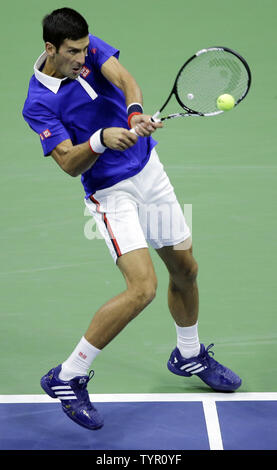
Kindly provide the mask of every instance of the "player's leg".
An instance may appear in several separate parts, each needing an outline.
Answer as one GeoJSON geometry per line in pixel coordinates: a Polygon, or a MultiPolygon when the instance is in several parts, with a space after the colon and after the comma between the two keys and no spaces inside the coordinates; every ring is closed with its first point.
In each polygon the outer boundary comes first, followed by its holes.
{"type": "Polygon", "coordinates": [[[135,188],[130,181],[124,181],[112,187],[97,192],[86,202],[87,208],[96,221],[98,229],[105,240],[114,261],[124,277],[126,284],[126,289],[111,299],[107,300],[95,313],[86,332],[70,356],[63,362],[60,377],[67,380],[80,373],[86,374],[93,361],[104,347],[153,299],[156,289],[156,277],[146,241],[139,221],[135,196],[135,188]]]}
{"type": "Polygon", "coordinates": [[[151,302],[155,295],[157,282],[152,262],[147,248],[140,248],[126,253],[120,256],[116,262],[125,279],[126,288],[122,293],[105,303],[95,314],[85,334],[69,357],[60,365],[50,370],[41,380],[41,385],[47,394],[54,398],[59,398],[64,412],[73,420],[80,425],[90,429],[99,429],[103,424],[103,420],[91,402],[86,387],[92,376],[88,371],[93,361],[104,347],[133,319],[151,302]]]}
{"type": "Polygon", "coordinates": [[[157,283],[155,272],[149,252],[147,248],[142,248],[124,254],[118,258],[117,264],[126,282],[126,289],[116,296],[107,301],[97,310],[92,319],[86,332],[72,353],[63,363],[60,378],[64,380],[69,380],[77,375],[86,375],[93,361],[104,347],[133,319],[152,301],[155,296],[157,283]]]}
{"type": "Polygon", "coordinates": [[[182,327],[194,325],[198,319],[199,299],[197,281],[198,265],[192,253],[192,246],[191,237],[176,246],[166,246],[156,250],[168,269],[169,274],[168,303],[170,311],[176,323],[182,327]]]}
{"type": "Polygon", "coordinates": [[[207,347],[199,343],[198,332],[198,314],[199,304],[197,280],[197,263],[192,253],[191,234],[180,205],[177,200],[174,190],[156,154],[152,160],[151,174],[143,175],[142,188],[145,192],[149,179],[149,196],[145,211],[147,216],[142,217],[142,226],[147,240],[156,250],[168,269],[169,274],[168,303],[170,312],[174,320],[177,334],[177,347],[172,351],[168,364],[169,370],[176,374],[189,377],[194,373],[215,390],[228,391],[236,390],[241,385],[241,380],[234,372],[217,362],[211,357],[212,351],[210,351],[211,345],[207,347]],[[154,220],[154,226],[150,225],[154,220]]]}
{"type": "Polygon", "coordinates": [[[123,292],[106,302],[95,314],[86,332],[70,355],[63,363],[49,371],[41,380],[41,386],[51,397],[60,399],[63,411],[77,423],[90,429],[97,429],[103,425],[103,421],[90,401],[86,386],[92,375],[93,371],[88,373],[91,364],[103,348],[154,298],[156,289],[156,277],[144,235],[139,222],[136,202],[131,196],[132,185],[128,180],[106,190],[98,191],[90,201],[86,201],[86,205],[96,221],[98,228],[106,242],[111,254],[126,282],[126,288],[123,292]]]}
{"type": "Polygon", "coordinates": [[[177,345],[183,356],[187,358],[198,355],[200,350],[200,346],[198,334],[199,295],[197,281],[198,265],[192,253],[192,248],[191,237],[190,237],[175,246],[166,246],[156,250],[168,269],[169,275],[168,298],[168,306],[175,323],[177,335],[177,345]]]}
{"type": "Polygon", "coordinates": [[[168,369],[175,374],[180,375],[185,377],[189,377],[195,374],[216,391],[235,391],[241,384],[241,380],[238,375],[212,358],[213,352],[210,350],[213,344],[206,347],[199,343],[198,332],[198,291],[196,278],[197,276],[197,264],[192,254],[192,248],[188,249],[182,249],[185,245],[179,244],[171,247],[167,246],[157,250],[159,255],[167,267],[169,274],[168,302],[170,311],[175,321],[177,336],[177,346],[171,353],[168,363],[168,369]]]}
{"type": "Polygon", "coordinates": [[[187,357],[198,354],[200,347],[197,330],[198,308],[198,289],[196,280],[197,274],[197,264],[192,254],[192,245],[190,229],[187,224],[181,207],[177,199],[173,188],[155,150],[149,164],[136,178],[138,184],[148,197],[147,203],[143,204],[139,213],[141,225],[148,243],[155,249],[164,262],[169,272],[168,304],[177,329],[178,344],[182,345],[182,353],[187,357]]]}
{"type": "Polygon", "coordinates": [[[98,349],[102,349],[134,318],[152,301],[155,296],[157,283],[155,272],[149,252],[147,248],[141,248],[127,253],[118,258],[117,264],[126,281],[126,290],[104,304],[95,314],[85,334],[85,338],[98,349]]]}

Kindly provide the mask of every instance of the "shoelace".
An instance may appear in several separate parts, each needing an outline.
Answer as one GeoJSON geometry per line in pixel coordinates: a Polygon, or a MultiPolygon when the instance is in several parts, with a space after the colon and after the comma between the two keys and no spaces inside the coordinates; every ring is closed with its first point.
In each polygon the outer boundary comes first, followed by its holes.
{"type": "Polygon", "coordinates": [[[210,354],[208,355],[212,354],[210,355],[214,356],[214,352],[210,349],[213,347],[214,347],[214,343],[211,343],[206,349],[206,353],[210,354]]]}
{"type": "Polygon", "coordinates": [[[86,387],[87,387],[88,382],[92,379],[94,375],[94,371],[92,369],[89,373],[88,378],[84,378],[84,380],[80,383],[79,381],[78,386],[78,387],[80,391],[79,393],[80,405],[84,405],[85,406],[89,409],[93,410],[95,409],[91,403],[90,401],[88,392],[86,387]]]}
{"type": "Polygon", "coordinates": [[[211,365],[212,363],[216,364],[216,361],[213,359],[214,353],[211,349],[213,346],[214,348],[214,343],[211,343],[204,351],[201,356],[202,357],[204,361],[206,361],[208,365],[211,365]]]}

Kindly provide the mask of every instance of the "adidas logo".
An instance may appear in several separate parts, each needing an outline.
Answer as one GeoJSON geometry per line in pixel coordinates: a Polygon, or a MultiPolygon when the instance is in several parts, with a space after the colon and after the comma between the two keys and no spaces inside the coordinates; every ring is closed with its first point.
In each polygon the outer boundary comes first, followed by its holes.
{"type": "Polygon", "coordinates": [[[191,362],[180,367],[180,370],[183,370],[191,374],[197,374],[201,372],[207,368],[207,366],[205,366],[198,362],[191,362]]]}
{"type": "Polygon", "coordinates": [[[50,388],[54,391],[54,392],[57,398],[58,398],[61,400],[70,400],[77,399],[74,392],[71,388],[70,386],[54,386],[50,388]]]}

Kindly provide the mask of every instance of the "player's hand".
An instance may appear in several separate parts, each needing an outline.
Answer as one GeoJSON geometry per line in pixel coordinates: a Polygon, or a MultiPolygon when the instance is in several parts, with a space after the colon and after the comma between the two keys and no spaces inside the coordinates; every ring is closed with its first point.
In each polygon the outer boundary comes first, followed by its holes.
{"type": "Polygon", "coordinates": [[[115,127],[112,127],[104,129],[103,134],[103,142],[105,146],[111,149],[123,151],[131,147],[136,143],[138,139],[137,135],[134,134],[124,128],[115,127]]]}
{"type": "Polygon", "coordinates": [[[146,137],[151,135],[158,128],[162,128],[164,123],[160,122],[152,122],[151,120],[151,116],[149,115],[141,114],[139,115],[134,115],[131,120],[130,122],[131,126],[135,131],[138,136],[146,137]]]}

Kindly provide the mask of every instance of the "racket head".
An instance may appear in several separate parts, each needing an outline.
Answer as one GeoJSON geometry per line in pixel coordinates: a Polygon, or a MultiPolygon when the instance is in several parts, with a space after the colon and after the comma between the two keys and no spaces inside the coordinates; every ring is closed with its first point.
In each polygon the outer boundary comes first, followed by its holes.
{"type": "Polygon", "coordinates": [[[244,99],[249,91],[251,83],[251,74],[249,66],[244,58],[234,50],[226,47],[212,47],[200,50],[186,61],[179,71],[175,80],[172,92],[175,96],[180,106],[190,115],[211,116],[225,112],[217,108],[217,98],[223,94],[230,94],[235,98],[235,107],[244,99]]]}

